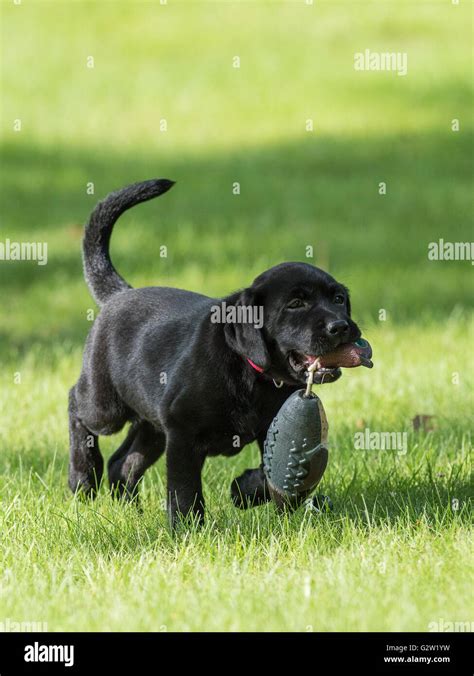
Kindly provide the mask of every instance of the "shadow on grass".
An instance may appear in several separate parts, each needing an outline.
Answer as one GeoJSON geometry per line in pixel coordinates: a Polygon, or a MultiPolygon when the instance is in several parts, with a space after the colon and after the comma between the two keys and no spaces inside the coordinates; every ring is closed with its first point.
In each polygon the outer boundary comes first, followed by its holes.
{"type": "Polygon", "coordinates": [[[179,182],[169,195],[126,214],[114,234],[112,255],[117,268],[133,284],[172,284],[219,296],[248,283],[263,269],[283,260],[306,260],[325,267],[352,287],[359,316],[375,317],[380,307],[388,308],[397,321],[418,320],[423,313],[439,318],[451,312],[454,306],[471,307],[470,262],[430,262],[427,258],[427,244],[441,237],[451,241],[469,241],[471,198],[471,135],[464,134],[427,134],[348,139],[306,137],[276,146],[233,150],[219,155],[159,156],[155,153],[129,155],[71,147],[52,148],[7,144],[3,150],[2,207],[4,222],[1,240],[48,241],[49,265],[41,267],[32,262],[0,263],[0,284],[8,317],[0,336],[0,350],[13,346],[24,352],[35,342],[50,346],[52,342],[65,340],[81,345],[88,328],[84,321],[84,310],[92,304],[82,280],[80,249],[82,227],[95,203],[112,189],[149,177],[166,176],[179,182]],[[380,196],[377,189],[381,180],[387,184],[387,195],[380,196]],[[86,195],[86,184],[93,181],[96,195],[86,195]],[[159,257],[159,246],[168,246],[168,258],[159,257]],[[306,258],[306,246],[314,246],[314,258],[306,258]],[[233,184],[240,183],[240,195],[233,194],[233,184]]]}

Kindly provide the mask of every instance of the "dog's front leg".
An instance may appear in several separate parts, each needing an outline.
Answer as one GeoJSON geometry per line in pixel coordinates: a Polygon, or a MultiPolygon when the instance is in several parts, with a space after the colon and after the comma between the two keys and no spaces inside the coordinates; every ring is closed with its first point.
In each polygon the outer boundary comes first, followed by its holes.
{"type": "Polygon", "coordinates": [[[189,437],[180,432],[168,432],[166,449],[167,465],[168,514],[171,527],[175,528],[183,519],[191,519],[192,522],[201,523],[204,517],[204,500],[202,492],[201,473],[205,457],[196,451],[189,437]]]}

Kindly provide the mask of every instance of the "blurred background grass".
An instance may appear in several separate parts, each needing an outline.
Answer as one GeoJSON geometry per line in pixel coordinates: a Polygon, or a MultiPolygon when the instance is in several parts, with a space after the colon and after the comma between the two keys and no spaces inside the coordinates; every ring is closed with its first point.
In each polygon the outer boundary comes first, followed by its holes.
{"type": "Polygon", "coordinates": [[[84,310],[92,304],[82,279],[80,253],[81,227],[97,200],[122,185],[153,176],[173,177],[178,183],[171,194],[126,215],[113,235],[112,252],[118,269],[133,285],[168,284],[219,295],[248,284],[261,270],[283,260],[308,260],[325,267],[352,287],[356,317],[377,320],[378,308],[385,308],[393,321],[419,320],[421,316],[441,318],[472,304],[472,268],[468,262],[429,262],[427,244],[440,238],[467,242],[471,237],[472,119],[469,51],[470,29],[470,3],[453,6],[448,3],[226,3],[31,2],[18,6],[3,2],[2,238],[49,242],[49,264],[44,267],[22,263],[1,263],[2,347],[61,337],[81,344],[87,329],[84,310]],[[364,49],[408,51],[408,74],[353,71],[353,54],[364,49]],[[451,119],[460,119],[460,132],[451,132],[451,119]],[[387,182],[387,196],[377,194],[380,181],[387,182]],[[13,120],[21,118],[22,132],[13,132],[13,120]],[[314,259],[305,259],[307,245],[314,246],[314,259]],[[159,246],[168,246],[168,258],[159,258],[159,246]],[[94,182],[95,195],[86,194],[86,183],[94,182]],[[306,119],[313,119],[314,131],[305,132],[306,119]],[[241,195],[233,195],[232,184],[241,184],[241,195]],[[233,68],[233,56],[240,56],[240,69],[233,68]],[[162,118],[167,121],[167,132],[159,131],[162,118]],[[86,67],[91,55],[95,68],[86,67]]]}

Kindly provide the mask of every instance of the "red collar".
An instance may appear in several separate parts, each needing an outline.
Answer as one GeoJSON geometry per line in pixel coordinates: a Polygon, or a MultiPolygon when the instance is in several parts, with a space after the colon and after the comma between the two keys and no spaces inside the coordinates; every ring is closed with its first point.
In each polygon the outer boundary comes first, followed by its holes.
{"type": "Polygon", "coordinates": [[[251,367],[259,373],[263,373],[264,371],[265,370],[261,367],[255,364],[251,359],[247,358],[246,359],[248,363],[249,363],[251,367]]]}

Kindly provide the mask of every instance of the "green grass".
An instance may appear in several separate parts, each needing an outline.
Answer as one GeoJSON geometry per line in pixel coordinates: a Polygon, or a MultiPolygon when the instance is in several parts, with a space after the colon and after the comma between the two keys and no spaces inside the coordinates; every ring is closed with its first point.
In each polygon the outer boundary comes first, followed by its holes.
{"type": "MultiPolygon", "coordinates": [[[[46,621],[49,630],[419,630],[438,620],[469,622],[472,616],[469,507],[473,361],[472,268],[469,262],[429,262],[428,242],[472,240],[472,89],[470,83],[470,4],[441,3],[210,3],[46,2],[2,3],[2,138],[0,239],[48,241],[49,265],[0,263],[1,312],[0,335],[0,621],[46,621]],[[319,389],[330,423],[330,462],[320,488],[335,502],[334,512],[319,515],[301,510],[282,518],[270,504],[244,513],[233,508],[228,496],[231,479],[259,461],[254,445],[233,459],[209,459],[203,475],[209,517],[203,529],[172,537],[166,525],[164,459],[144,476],[142,511],[112,501],[104,486],[95,504],[78,502],[67,493],[67,391],[79,374],[83,341],[90,326],[85,313],[94,306],[82,279],[80,254],[81,226],[96,201],[111,189],[151,176],[166,176],[179,181],[171,193],[124,216],[113,237],[112,254],[118,269],[133,285],[166,284],[221,295],[248,284],[260,271],[283,260],[306,260],[323,266],[351,287],[354,313],[374,347],[375,369],[348,371],[337,384],[319,389]],[[409,52],[409,75],[353,72],[353,54],[366,48],[409,52]],[[353,434],[367,427],[374,431],[407,432],[407,453],[355,450],[353,434]],[[434,415],[434,429],[414,431],[411,419],[418,414],[434,415]],[[387,196],[378,195],[378,182],[387,181],[387,196]],[[22,132],[11,131],[15,118],[22,118],[22,132]],[[241,55],[241,69],[232,69],[232,56],[241,55]],[[451,119],[460,119],[460,133],[451,132],[451,119]],[[314,133],[303,130],[307,118],[314,119],[314,133]],[[84,67],[88,55],[95,56],[95,69],[84,67]],[[158,131],[161,118],[168,119],[168,132],[158,131]],[[234,181],[241,183],[241,195],[231,194],[234,181]],[[168,258],[159,258],[159,246],[168,246],[168,258]],[[87,182],[95,183],[95,195],[86,195],[87,182]],[[314,258],[305,258],[306,246],[314,246],[314,258]],[[379,309],[387,310],[387,321],[379,321],[379,309]]],[[[118,446],[120,434],[101,443],[106,457],[118,446]]]]}
{"type": "MultiPolygon", "coordinates": [[[[46,621],[51,630],[239,630],[381,630],[427,630],[430,622],[445,620],[469,621],[471,608],[469,521],[470,374],[464,372],[457,353],[444,360],[445,351],[454,343],[467,350],[472,340],[472,326],[461,320],[439,327],[371,328],[368,332],[375,348],[376,368],[371,372],[347,372],[340,384],[320,389],[330,423],[330,463],[320,488],[336,503],[334,513],[318,515],[300,510],[288,517],[280,517],[271,504],[245,513],[232,507],[228,496],[231,478],[248,466],[257,465],[257,451],[253,446],[236,459],[210,459],[203,475],[209,518],[203,531],[172,538],[166,526],[164,460],[146,475],[143,488],[143,512],[114,502],[104,489],[95,504],[85,504],[69,496],[65,482],[67,466],[66,395],[81,358],[79,350],[38,350],[17,364],[24,381],[19,385],[5,384],[1,401],[11,414],[2,436],[1,525],[3,546],[1,604],[4,617],[46,621]],[[354,450],[354,433],[367,425],[371,430],[408,432],[407,452],[354,450]],[[413,432],[411,418],[422,412],[436,415],[436,431],[413,432]],[[462,370],[460,384],[451,384],[451,373],[462,370]]],[[[106,439],[103,448],[108,456],[117,445],[118,439],[106,439]]]]}

